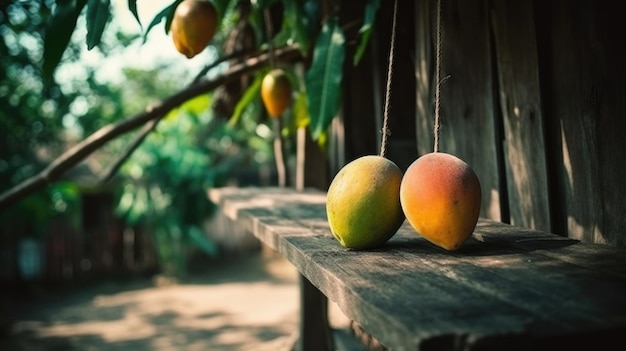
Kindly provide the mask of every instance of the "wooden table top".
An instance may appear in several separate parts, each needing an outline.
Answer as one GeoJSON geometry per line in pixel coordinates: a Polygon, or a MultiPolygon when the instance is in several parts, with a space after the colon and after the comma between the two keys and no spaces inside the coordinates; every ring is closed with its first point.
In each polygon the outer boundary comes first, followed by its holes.
{"type": "Polygon", "coordinates": [[[472,237],[457,252],[448,252],[433,245],[418,235],[406,221],[397,233],[381,248],[362,251],[345,249],[332,237],[326,217],[324,192],[313,190],[297,191],[291,188],[254,188],[220,188],[209,190],[209,198],[220,207],[219,212],[289,259],[308,280],[341,308],[343,312],[392,350],[415,350],[440,349],[461,350],[540,349],[602,345],[616,341],[626,329],[626,250],[600,245],[585,244],[561,236],[513,226],[480,218],[472,237]]]}

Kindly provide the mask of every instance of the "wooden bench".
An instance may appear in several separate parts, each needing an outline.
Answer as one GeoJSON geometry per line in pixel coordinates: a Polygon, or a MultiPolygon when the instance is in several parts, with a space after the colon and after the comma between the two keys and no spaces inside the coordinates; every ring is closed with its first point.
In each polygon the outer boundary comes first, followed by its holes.
{"type": "Polygon", "coordinates": [[[297,191],[291,188],[222,188],[209,190],[210,199],[219,206],[219,213],[256,236],[260,241],[284,255],[302,274],[302,306],[299,350],[331,350],[323,308],[310,307],[316,304],[323,307],[325,297],[335,302],[346,315],[390,350],[590,350],[623,349],[622,339],[626,334],[626,250],[600,245],[585,244],[560,236],[513,226],[480,218],[473,235],[460,251],[450,253],[435,247],[422,238],[406,223],[386,245],[376,250],[358,251],[344,249],[331,235],[325,214],[325,193],[314,190],[297,191]]]}

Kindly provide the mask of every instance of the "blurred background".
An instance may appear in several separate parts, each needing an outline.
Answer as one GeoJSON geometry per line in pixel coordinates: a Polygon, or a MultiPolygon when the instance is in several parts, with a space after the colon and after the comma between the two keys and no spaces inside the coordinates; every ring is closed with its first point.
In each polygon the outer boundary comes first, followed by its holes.
{"type": "MultiPolygon", "coordinates": [[[[168,349],[175,346],[187,349],[239,349],[245,345],[290,334],[295,328],[297,302],[296,272],[287,262],[263,250],[255,239],[245,235],[223,237],[211,232],[213,207],[206,196],[207,189],[227,185],[271,185],[277,183],[272,147],[273,133],[259,99],[254,99],[241,111],[236,127],[227,123],[241,93],[219,89],[192,99],[168,113],[112,177],[103,178],[140,131],[114,139],[50,185],[0,212],[0,350],[104,349],[115,347],[138,349],[168,349]],[[199,324],[184,333],[172,325],[176,322],[199,324]],[[242,325],[248,330],[247,337],[231,330],[242,325]],[[262,328],[263,322],[279,326],[278,331],[262,328]],[[275,317],[263,315],[270,305],[275,317]],[[152,340],[140,347],[141,340],[152,340]]],[[[4,192],[40,171],[59,155],[105,125],[127,119],[190,84],[199,72],[232,48],[238,17],[227,17],[208,48],[191,60],[176,51],[162,24],[147,32],[148,24],[174,1],[168,0],[135,1],[137,18],[129,10],[130,1],[111,0],[111,15],[98,46],[88,51],[86,44],[85,10],[80,16],[52,80],[48,80],[41,63],[46,45],[45,36],[56,23],[53,14],[68,1],[0,1],[0,192],[4,192]]],[[[229,68],[227,61],[205,73],[210,78],[229,68]]],[[[288,136],[284,145],[288,163],[294,156],[288,136]]]]}
{"type": "MultiPolygon", "coordinates": [[[[217,113],[216,93],[212,92],[193,99],[168,114],[124,163],[117,174],[108,181],[102,179],[107,170],[127,148],[135,134],[130,133],[110,142],[44,190],[30,196],[0,214],[0,280],[8,292],[26,280],[49,284],[160,272],[174,276],[186,273],[193,258],[218,256],[219,248],[206,234],[206,223],[213,210],[204,190],[217,186],[270,184],[273,180],[272,132],[260,115],[262,107],[258,102],[244,111],[236,128],[227,125],[227,119],[217,113]]],[[[57,70],[52,85],[43,81],[41,62],[44,37],[55,5],[55,1],[3,1],[0,17],[0,55],[2,62],[0,81],[0,122],[2,133],[0,140],[0,191],[5,191],[39,171],[66,150],[105,125],[130,117],[188,85],[202,68],[222,55],[225,37],[218,35],[204,52],[190,60],[176,51],[162,26],[150,31],[144,44],[142,37],[144,30],[128,10],[126,1],[113,1],[111,19],[98,47],[88,51],[85,45],[84,14],[79,17],[75,32],[57,70]]],[[[172,1],[137,1],[137,13],[144,26],[172,1]]]]}

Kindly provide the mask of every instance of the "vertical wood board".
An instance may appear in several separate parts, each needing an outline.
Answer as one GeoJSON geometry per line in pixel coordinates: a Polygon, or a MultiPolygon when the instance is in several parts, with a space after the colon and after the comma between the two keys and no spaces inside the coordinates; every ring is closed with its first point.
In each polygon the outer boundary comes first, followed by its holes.
{"type": "Polygon", "coordinates": [[[511,224],[547,231],[551,231],[545,151],[543,120],[539,87],[539,77],[534,25],[533,6],[531,2],[509,0],[493,2],[491,8],[498,77],[500,106],[504,129],[504,163],[506,167],[506,178],[509,211],[511,224]]]}
{"type": "Polygon", "coordinates": [[[434,90],[432,86],[434,74],[433,69],[435,61],[433,57],[433,27],[437,21],[433,21],[431,1],[425,0],[416,1],[415,10],[415,68],[416,90],[416,125],[417,147],[418,155],[422,155],[433,151],[433,106],[434,90]]]}
{"type": "Polygon", "coordinates": [[[550,143],[550,152],[558,152],[562,163],[555,166],[556,183],[559,187],[560,204],[565,210],[568,236],[584,241],[626,247],[626,188],[623,183],[626,176],[626,157],[623,134],[626,129],[626,74],[622,19],[618,3],[583,1],[557,1],[543,4],[546,13],[543,25],[550,33],[539,33],[538,38],[549,41],[541,46],[550,50],[543,53],[546,63],[542,80],[547,82],[544,87],[549,100],[546,105],[552,120],[550,134],[560,150],[556,151],[550,143]]]}

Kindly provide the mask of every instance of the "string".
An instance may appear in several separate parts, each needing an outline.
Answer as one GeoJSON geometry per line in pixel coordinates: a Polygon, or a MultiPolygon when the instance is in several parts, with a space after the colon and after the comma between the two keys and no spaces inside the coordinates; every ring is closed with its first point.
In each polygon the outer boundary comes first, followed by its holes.
{"type": "Polygon", "coordinates": [[[390,101],[391,85],[393,70],[393,66],[395,43],[397,16],[398,0],[394,0],[394,7],[392,27],[392,31],[390,48],[388,68],[388,73],[386,85],[385,100],[383,122],[381,147],[380,154],[381,158],[385,156],[387,143],[387,138],[390,133],[388,126],[389,111],[390,101]]]}
{"type": "Polygon", "coordinates": [[[442,53],[441,46],[442,27],[441,22],[441,0],[437,0],[437,21],[436,56],[436,79],[435,104],[435,111],[434,134],[434,152],[439,152],[439,141],[441,125],[440,116],[440,87],[442,82],[440,81],[442,53]]]}

